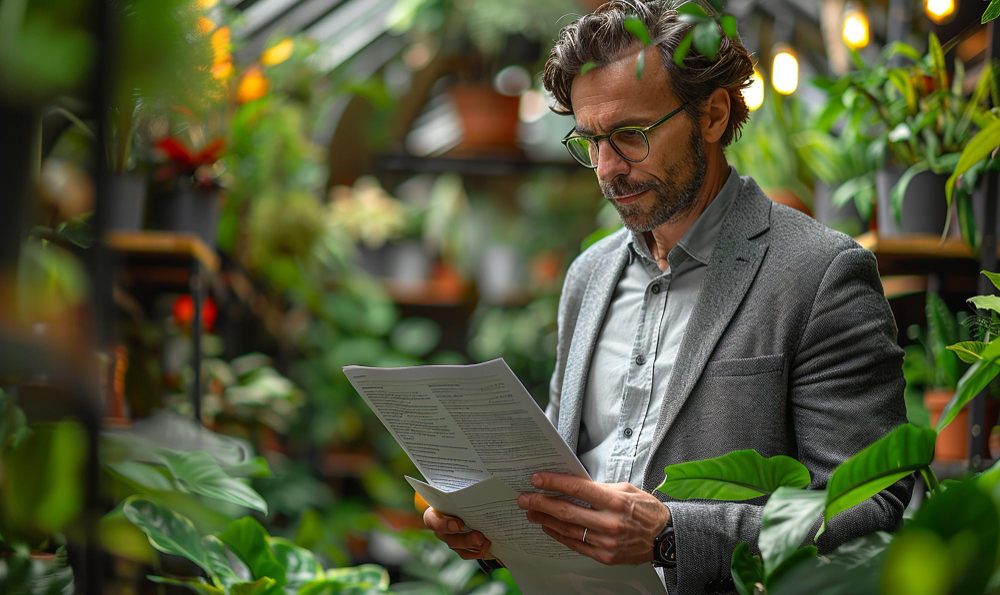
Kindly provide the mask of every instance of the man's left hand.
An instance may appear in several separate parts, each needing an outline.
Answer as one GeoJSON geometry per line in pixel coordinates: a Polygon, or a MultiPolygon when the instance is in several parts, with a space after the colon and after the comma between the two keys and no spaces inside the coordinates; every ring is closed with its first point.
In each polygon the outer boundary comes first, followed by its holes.
{"type": "Polygon", "coordinates": [[[563,499],[538,493],[519,495],[518,506],[528,511],[526,515],[529,521],[541,524],[544,532],[571,549],[608,565],[646,563],[652,561],[653,540],[669,522],[670,514],[668,508],[654,496],[628,483],[604,484],[574,476],[543,472],[532,475],[532,484],[539,489],[558,492],[590,504],[593,508],[586,508],[563,499]]]}

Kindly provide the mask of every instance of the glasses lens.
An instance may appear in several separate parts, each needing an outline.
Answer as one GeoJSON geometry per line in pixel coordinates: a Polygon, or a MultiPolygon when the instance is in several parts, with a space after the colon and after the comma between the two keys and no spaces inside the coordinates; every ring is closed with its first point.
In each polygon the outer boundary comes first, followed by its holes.
{"type": "Polygon", "coordinates": [[[578,162],[587,167],[593,167],[597,162],[597,146],[588,139],[579,137],[569,139],[565,144],[570,153],[578,162]]]}
{"type": "Polygon", "coordinates": [[[649,148],[646,137],[640,130],[631,130],[627,129],[614,132],[610,138],[610,141],[623,157],[631,161],[642,161],[647,156],[649,148]]]}

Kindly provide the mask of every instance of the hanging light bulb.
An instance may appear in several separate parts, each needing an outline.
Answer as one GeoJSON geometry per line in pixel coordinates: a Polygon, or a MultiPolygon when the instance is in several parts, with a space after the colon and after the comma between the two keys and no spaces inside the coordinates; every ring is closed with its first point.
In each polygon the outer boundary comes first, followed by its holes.
{"type": "Polygon", "coordinates": [[[925,0],[924,3],[925,12],[930,19],[936,23],[941,24],[951,19],[956,11],[957,0],[925,0]]]}
{"type": "Polygon", "coordinates": [[[850,3],[845,11],[842,29],[842,39],[847,46],[852,49],[859,49],[868,45],[870,40],[869,23],[867,16],[863,9],[850,3]]]}
{"type": "Polygon", "coordinates": [[[759,108],[763,103],[765,91],[765,86],[761,73],[754,67],[752,79],[750,86],[742,90],[744,100],[749,110],[753,111],[759,108]]]}
{"type": "Polygon", "coordinates": [[[773,59],[771,74],[772,80],[772,85],[779,94],[790,95],[796,90],[798,83],[798,72],[799,68],[798,61],[790,47],[784,46],[779,49],[777,49],[773,59]]]}

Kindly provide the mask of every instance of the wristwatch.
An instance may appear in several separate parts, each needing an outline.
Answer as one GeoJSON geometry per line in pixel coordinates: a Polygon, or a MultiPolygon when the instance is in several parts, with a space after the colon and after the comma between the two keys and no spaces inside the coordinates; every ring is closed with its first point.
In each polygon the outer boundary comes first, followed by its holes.
{"type": "Polygon", "coordinates": [[[654,539],[653,546],[653,565],[657,567],[676,567],[676,554],[674,530],[671,520],[667,524],[663,529],[654,539]]]}

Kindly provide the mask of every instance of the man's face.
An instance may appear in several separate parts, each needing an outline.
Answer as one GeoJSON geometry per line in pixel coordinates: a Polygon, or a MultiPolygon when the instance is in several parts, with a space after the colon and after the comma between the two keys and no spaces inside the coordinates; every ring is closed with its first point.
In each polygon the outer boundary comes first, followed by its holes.
{"type": "MultiPolygon", "coordinates": [[[[677,219],[691,209],[701,186],[707,167],[704,143],[699,129],[685,113],[678,114],[647,133],[650,147],[649,155],[640,163],[631,163],[617,154],[606,139],[600,142],[597,175],[604,196],[614,204],[625,226],[636,232],[645,232],[677,219]]],[[[669,88],[668,80],[657,47],[646,48],[644,73],[638,81],[635,75],[637,52],[627,53],[625,58],[575,77],[571,91],[577,132],[589,135],[608,133],[619,127],[629,125],[647,126],[681,105],[669,88]]]]}

